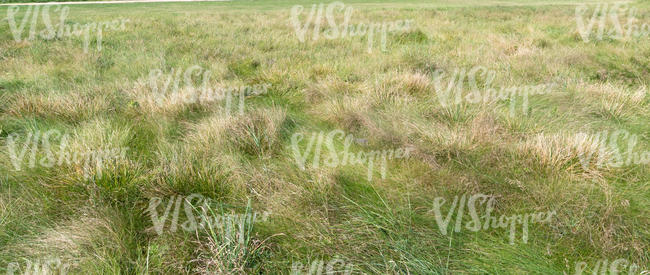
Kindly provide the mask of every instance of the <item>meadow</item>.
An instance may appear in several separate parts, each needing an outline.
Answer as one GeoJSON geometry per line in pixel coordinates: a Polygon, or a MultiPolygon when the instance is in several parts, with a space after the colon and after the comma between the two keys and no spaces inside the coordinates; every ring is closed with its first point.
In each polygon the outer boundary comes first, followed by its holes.
{"type": "Polygon", "coordinates": [[[560,0],[507,0],[345,1],[332,9],[338,27],[346,21],[357,27],[357,34],[335,32],[323,14],[319,29],[308,18],[313,5],[322,5],[324,14],[331,2],[284,0],[234,1],[227,2],[153,3],[57,6],[49,9],[51,22],[29,7],[0,6],[0,273],[26,274],[39,268],[53,274],[321,274],[331,270],[339,274],[579,274],[612,271],[638,275],[650,269],[650,39],[650,1],[630,1],[617,19],[637,29],[621,33],[609,12],[602,10],[604,30],[599,33],[599,23],[588,27],[595,9],[617,7],[612,2],[560,0]],[[361,32],[360,23],[376,26],[373,38],[361,32]]]}

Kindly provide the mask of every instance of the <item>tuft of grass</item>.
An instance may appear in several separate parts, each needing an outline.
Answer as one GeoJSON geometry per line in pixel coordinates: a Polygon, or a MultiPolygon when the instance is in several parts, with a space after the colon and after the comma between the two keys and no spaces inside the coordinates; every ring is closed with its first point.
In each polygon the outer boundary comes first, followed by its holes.
{"type": "Polygon", "coordinates": [[[428,35],[419,29],[415,29],[417,30],[412,30],[401,33],[395,35],[396,43],[399,44],[423,44],[429,41],[428,35]]]}
{"type": "Polygon", "coordinates": [[[286,116],[284,111],[276,109],[260,109],[245,116],[239,117],[230,124],[226,126],[225,135],[228,140],[237,150],[259,158],[272,156],[278,149],[283,128],[285,124],[286,116]]]}
{"type": "Polygon", "coordinates": [[[255,60],[249,59],[244,59],[234,62],[233,62],[228,65],[228,69],[237,76],[244,79],[249,78],[255,75],[257,70],[261,66],[260,62],[255,60]]]}
{"type": "Polygon", "coordinates": [[[197,261],[201,263],[197,271],[202,274],[254,274],[260,272],[263,268],[262,258],[266,248],[264,241],[255,238],[254,233],[254,229],[257,216],[252,210],[251,205],[249,201],[243,214],[238,216],[229,215],[224,211],[215,210],[210,207],[202,207],[200,216],[204,219],[208,221],[204,228],[207,242],[199,242],[203,249],[199,254],[197,261]],[[212,217],[222,217],[216,221],[212,217]]]}

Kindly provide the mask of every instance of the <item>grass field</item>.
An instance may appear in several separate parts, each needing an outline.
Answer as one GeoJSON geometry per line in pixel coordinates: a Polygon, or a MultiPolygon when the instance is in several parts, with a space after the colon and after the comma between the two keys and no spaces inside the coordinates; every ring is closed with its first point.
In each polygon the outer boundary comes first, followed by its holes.
{"type": "MultiPolygon", "coordinates": [[[[304,6],[299,22],[304,23],[314,1],[236,1],[227,2],[147,3],[112,5],[71,5],[65,22],[71,27],[108,22],[100,35],[96,27],[83,34],[29,39],[30,26],[41,31],[47,24],[42,17],[28,17],[27,8],[0,7],[0,154],[0,273],[30,274],[39,268],[53,274],[322,274],[331,266],[340,274],[572,274],[620,271],[624,274],[639,274],[650,269],[650,100],[650,35],[614,37],[614,33],[583,33],[575,13],[586,2],[585,22],[604,2],[504,0],[362,1],[343,3],[353,9],[349,23],[410,21],[410,27],[386,33],[384,45],[378,32],[370,48],[367,36],[326,38],[328,24],[323,21],[317,40],[311,26],[301,42],[292,15],[295,4],[304,6]],[[494,196],[493,217],[552,212],[546,221],[511,227],[508,220],[473,230],[463,225],[472,219],[467,209],[462,220],[457,215],[470,197],[488,198],[480,194],[494,196]],[[477,104],[467,100],[444,102],[444,89],[451,86],[464,93],[494,87],[526,87],[549,84],[547,92],[524,97],[482,98],[477,104]],[[383,152],[401,150],[383,163],[328,163],[331,152],[383,152]],[[191,97],[206,87],[224,87],[222,100],[191,97]],[[312,149],[309,139],[324,133],[323,151],[312,149]],[[445,80],[474,70],[477,79],[445,80]],[[187,95],[179,100],[163,94],[166,83],[175,95],[187,95]],[[26,18],[22,33],[16,27],[26,18]],[[336,134],[332,143],[326,137],[336,134]]],[[[640,29],[650,24],[650,1],[629,1],[640,29]]],[[[334,12],[339,23],[344,20],[344,11],[334,12]]],[[[485,216],[487,202],[476,208],[485,216]]],[[[64,10],[51,10],[54,19],[64,10]]]]}

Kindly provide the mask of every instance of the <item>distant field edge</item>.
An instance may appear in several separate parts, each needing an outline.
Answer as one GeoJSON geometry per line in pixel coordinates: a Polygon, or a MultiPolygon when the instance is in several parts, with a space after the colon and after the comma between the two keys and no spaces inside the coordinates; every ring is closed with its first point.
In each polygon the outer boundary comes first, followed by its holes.
{"type": "Polygon", "coordinates": [[[25,1],[17,2],[19,1],[14,2],[10,1],[2,2],[0,6],[28,5],[50,5],[63,4],[67,5],[82,4],[117,4],[140,3],[155,3],[160,2],[164,3],[179,2],[229,2],[233,0],[112,0],[102,1],[90,0],[88,1],[82,0],[80,1],[43,1],[23,2],[25,1]]]}

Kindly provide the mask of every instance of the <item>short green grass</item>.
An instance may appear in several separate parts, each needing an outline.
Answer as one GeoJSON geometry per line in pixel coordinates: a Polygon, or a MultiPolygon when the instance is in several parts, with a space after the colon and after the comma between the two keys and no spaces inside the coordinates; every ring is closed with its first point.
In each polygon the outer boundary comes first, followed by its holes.
{"type": "MultiPolygon", "coordinates": [[[[71,274],[169,274],[226,273],[289,274],[292,264],[339,258],[352,265],[354,274],[573,274],[577,262],[587,262],[592,269],[599,259],[624,259],[650,270],[650,167],[642,164],[618,168],[582,171],[574,155],[563,155],[573,133],[623,129],[639,137],[638,151],[650,151],[650,97],[646,96],[650,77],[650,38],[583,42],[575,26],[575,1],[514,0],[359,1],[344,3],[354,9],[353,22],[414,20],[413,30],[388,35],[387,51],[367,51],[365,39],[359,37],[299,42],[289,21],[291,7],[299,3],[308,9],[315,1],[248,1],[70,6],[69,22],[84,23],[129,18],[125,30],[105,30],[102,50],[83,52],[81,39],[73,37],[47,41],[14,42],[6,20],[0,23],[0,273],[12,262],[56,257],[69,264],[71,274]],[[442,235],[430,210],[435,198],[479,193],[499,195],[497,215],[557,210],[557,216],[550,223],[530,225],[529,242],[509,244],[506,230],[464,231],[442,235]],[[495,71],[497,86],[534,85],[552,80],[560,84],[557,92],[531,97],[529,113],[509,117],[507,102],[442,107],[434,93],[432,75],[436,69],[468,68],[480,65],[495,71]],[[187,69],[195,64],[211,72],[211,83],[229,86],[272,84],[267,94],[247,98],[244,115],[227,114],[216,104],[183,104],[158,108],[145,101],[154,92],[147,86],[150,70],[187,69]],[[111,163],[100,173],[85,177],[75,165],[13,170],[7,145],[9,135],[54,129],[69,134],[75,150],[104,146],[129,148],[125,158],[111,163]],[[291,148],[292,134],[339,130],[367,140],[368,145],[353,144],[353,151],[412,147],[415,151],[411,158],[389,161],[385,180],[377,173],[369,182],[363,165],[298,169],[291,148]],[[215,231],[173,232],[157,235],[146,210],[152,197],[186,196],[196,192],[240,211],[272,212],[267,221],[238,223],[215,231]],[[645,98],[629,100],[633,92],[645,88],[645,98]],[[226,235],[246,238],[232,243],[226,235]]],[[[650,22],[650,6],[647,1],[635,1],[639,19],[650,22]]],[[[7,7],[2,6],[0,17],[6,17],[7,7]]]]}

